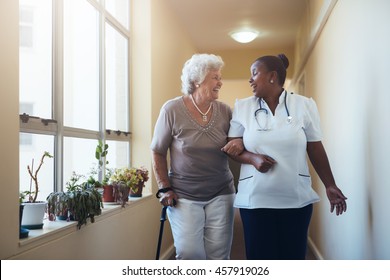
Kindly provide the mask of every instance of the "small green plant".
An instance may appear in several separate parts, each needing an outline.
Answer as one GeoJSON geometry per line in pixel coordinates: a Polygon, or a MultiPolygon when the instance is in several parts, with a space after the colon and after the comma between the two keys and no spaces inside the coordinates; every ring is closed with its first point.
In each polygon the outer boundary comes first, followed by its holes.
{"type": "Polygon", "coordinates": [[[96,168],[92,168],[90,175],[88,179],[89,184],[93,185],[96,187],[101,187],[107,184],[112,172],[111,171],[110,169],[106,169],[104,175],[104,167],[110,163],[105,159],[108,153],[109,144],[103,144],[102,140],[98,140],[98,143],[95,150],[95,157],[98,161],[98,166],[96,170],[96,168]]]}
{"type": "Polygon", "coordinates": [[[102,168],[104,164],[108,164],[109,163],[106,159],[106,156],[108,152],[108,148],[109,148],[108,144],[103,144],[102,140],[98,140],[98,144],[95,151],[95,157],[98,161],[99,166],[100,170],[102,168]]]}
{"type": "Polygon", "coordinates": [[[43,164],[46,157],[50,158],[54,158],[53,157],[49,152],[45,151],[42,156],[39,164],[38,167],[34,173],[33,167],[34,159],[32,162],[31,168],[29,164],[27,167],[28,173],[29,174],[31,178],[30,185],[30,190],[26,191],[20,193],[20,200],[23,201],[27,195],[28,197],[28,202],[32,203],[36,202],[39,190],[38,176],[38,172],[39,172],[43,164]],[[34,186],[35,186],[34,190],[32,190],[32,181],[34,182],[34,186]]]}
{"type": "Polygon", "coordinates": [[[24,192],[20,192],[19,195],[19,203],[23,203],[25,200],[26,196],[30,196],[31,195],[30,191],[22,191],[24,192]]]}

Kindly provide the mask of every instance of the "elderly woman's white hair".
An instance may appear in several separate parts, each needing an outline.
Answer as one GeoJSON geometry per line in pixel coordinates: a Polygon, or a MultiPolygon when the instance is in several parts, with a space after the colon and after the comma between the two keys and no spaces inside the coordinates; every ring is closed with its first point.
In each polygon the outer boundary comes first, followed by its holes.
{"type": "Polygon", "coordinates": [[[224,65],[222,58],[213,54],[194,54],[190,59],[186,61],[182,70],[181,80],[182,82],[182,93],[187,95],[192,94],[195,90],[195,84],[201,84],[210,70],[220,70],[224,65]]]}

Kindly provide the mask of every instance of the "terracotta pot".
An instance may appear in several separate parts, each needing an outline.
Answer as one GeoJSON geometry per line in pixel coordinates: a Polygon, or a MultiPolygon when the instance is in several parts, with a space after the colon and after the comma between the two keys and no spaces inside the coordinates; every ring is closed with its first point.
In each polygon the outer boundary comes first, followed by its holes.
{"type": "Polygon", "coordinates": [[[103,202],[115,202],[114,192],[113,190],[113,186],[111,185],[104,185],[103,188],[103,202]]]}

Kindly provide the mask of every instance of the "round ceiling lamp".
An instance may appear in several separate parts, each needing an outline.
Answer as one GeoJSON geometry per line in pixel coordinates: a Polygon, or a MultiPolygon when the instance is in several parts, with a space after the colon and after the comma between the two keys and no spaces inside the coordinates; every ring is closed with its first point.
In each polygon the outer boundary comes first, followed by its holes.
{"type": "Polygon", "coordinates": [[[237,31],[229,33],[230,36],[236,41],[240,43],[248,43],[252,41],[257,37],[259,33],[256,31],[249,30],[246,30],[242,31],[237,31]]]}

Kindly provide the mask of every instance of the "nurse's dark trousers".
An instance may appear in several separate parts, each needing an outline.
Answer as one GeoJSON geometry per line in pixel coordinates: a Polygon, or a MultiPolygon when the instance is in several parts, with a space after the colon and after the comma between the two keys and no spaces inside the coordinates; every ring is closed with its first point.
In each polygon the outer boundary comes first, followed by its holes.
{"type": "Polygon", "coordinates": [[[307,237],[308,229],[312,214],[313,209],[313,205],[311,204],[302,208],[282,209],[269,209],[265,208],[255,209],[248,209],[240,208],[240,213],[244,229],[244,233],[247,259],[258,260],[301,260],[305,259],[307,244],[307,237]]]}

